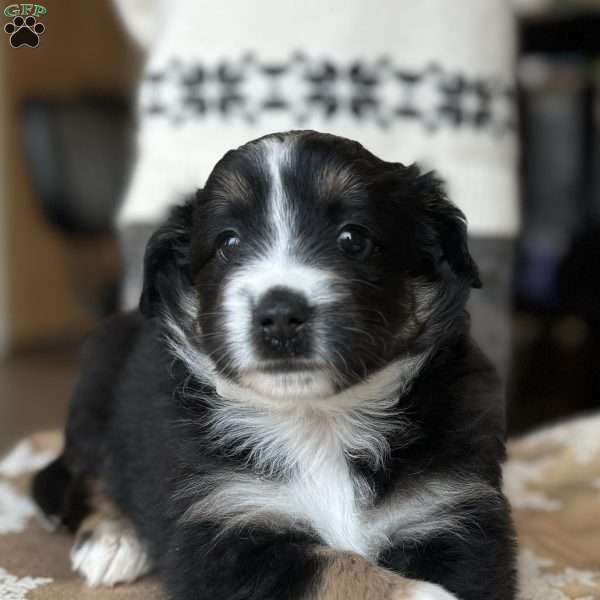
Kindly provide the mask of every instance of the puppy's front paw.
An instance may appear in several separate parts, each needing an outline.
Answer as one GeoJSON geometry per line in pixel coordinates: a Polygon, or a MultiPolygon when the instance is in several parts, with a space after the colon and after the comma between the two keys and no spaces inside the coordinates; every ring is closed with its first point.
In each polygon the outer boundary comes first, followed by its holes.
{"type": "Polygon", "coordinates": [[[151,570],[151,562],[143,546],[129,525],[121,520],[109,520],[97,523],[93,529],[83,529],[79,531],[70,555],[72,569],[82,575],[90,586],[112,586],[118,583],[130,582],[147,573],[151,570]]]}
{"type": "Polygon", "coordinates": [[[441,586],[427,582],[421,581],[415,581],[410,583],[409,590],[403,589],[399,591],[394,595],[393,600],[459,600],[456,596],[447,591],[441,586]]]}

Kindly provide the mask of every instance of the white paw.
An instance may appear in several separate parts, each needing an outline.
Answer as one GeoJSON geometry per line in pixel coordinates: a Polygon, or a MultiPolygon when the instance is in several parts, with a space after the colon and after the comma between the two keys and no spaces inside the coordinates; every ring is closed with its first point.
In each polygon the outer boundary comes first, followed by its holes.
{"type": "Polygon", "coordinates": [[[143,546],[129,526],[121,521],[103,521],[92,531],[81,534],[71,550],[70,556],[72,569],[82,575],[90,586],[112,586],[118,583],[130,582],[149,572],[152,566],[149,558],[143,546]]]}
{"type": "Polygon", "coordinates": [[[411,590],[410,594],[405,600],[459,600],[456,596],[447,591],[441,586],[427,582],[419,581],[415,585],[411,590]]]}

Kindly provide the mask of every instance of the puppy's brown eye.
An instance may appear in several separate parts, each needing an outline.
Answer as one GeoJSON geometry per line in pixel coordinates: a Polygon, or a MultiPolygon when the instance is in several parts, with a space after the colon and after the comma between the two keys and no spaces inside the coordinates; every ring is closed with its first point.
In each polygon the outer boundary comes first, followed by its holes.
{"type": "Polygon", "coordinates": [[[367,231],[356,226],[347,226],[340,231],[337,238],[337,243],[340,250],[346,255],[351,258],[362,260],[366,259],[373,252],[373,242],[367,231]]]}
{"type": "Polygon", "coordinates": [[[227,262],[231,259],[238,249],[241,243],[240,236],[235,232],[231,231],[227,231],[220,234],[217,240],[217,254],[220,259],[227,262]]]}

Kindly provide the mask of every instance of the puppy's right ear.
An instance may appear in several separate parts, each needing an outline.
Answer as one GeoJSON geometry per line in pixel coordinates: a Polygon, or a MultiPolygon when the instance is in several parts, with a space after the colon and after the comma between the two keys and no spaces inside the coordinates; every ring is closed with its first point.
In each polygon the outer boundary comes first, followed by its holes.
{"type": "Polygon", "coordinates": [[[153,233],[146,247],[144,259],[143,287],[139,304],[142,314],[149,318],[154,316],[162,310],[171,310],[175,307],[178,300],[178,294],[189,289],[192,285],[190,262],[190,250],[193,210],[195,198],[191,198],[183,205],[173,208],[166,222],[153,233]]]}

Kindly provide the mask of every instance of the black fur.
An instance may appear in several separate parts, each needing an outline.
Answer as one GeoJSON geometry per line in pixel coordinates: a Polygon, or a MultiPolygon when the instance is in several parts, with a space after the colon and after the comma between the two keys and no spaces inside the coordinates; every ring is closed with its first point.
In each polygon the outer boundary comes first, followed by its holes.
{"type": "MultiPolygon", "coordinates": [[[[312,132],[275,135],[275,139],[294,139],[291,158],[282,172],[282,184],[294,202],[294,222],[302,261],[339,274],[346,303],[327,306],[315,318],[326,322],[337,389],[349,387],[400,356],[429,352],[427,362],[398,403],[416,431],[409,444],[389,433],[390,452],[381,466],[360,456],[349,458],[355,471],[376,491],[376,503],[383,502],[392,488],[411,488],[418,473],[455,474],[486,482],[498,494],[468,500],[454,510],[469,517],[459,535],[441,530],[420,543],[401,540],[380,556],[381,564],[409,577],[438,582],[463,600],[513,600],[515,591],[513,532],[508,505],[501,493],[501,463],[504,458],[504,405],[493,368],[469,339],[465,304],[471,287],[480,286],[478,272],[468,252],[464,218],[458,209],[447,201],[438,179],[413,167],[379,160],[355,142],[312,132]],[[335,242],[340,225],[356,223],[372,233],[376,248],[365,261],[352,261],[340,254],[335,242]],[[429,285],[430,310],[419,314],[418,286],[429,285]]],[[[165,342],[165,318],[176,321],[196,353],[210,356],[222,375],[239,382],[240,373],[232,360],[222,313],[223,287],[235,269],[253,259],[271,233],[267,227],[272,176],[262,159],[260,139],[224,156],[200,193],[175,211],[148,243],[141,312],[118,316],[107,322],[88,344],[81,377],[72,400],[64,457],[36,478],[35,497],[42,508],[72,523],[67,506],[45,489],[49,477],[79,482],[80,489],[101,480],[147,545],[170,594],[177,600],[273,600],[306,598],[319,581],[321,567],[311,550],[322,542],[317,534],[291,528],[275,530],[260,524],[222,533],[218,522],[181,522],[193,499],[176,493],[191,482],[199,483],[196,494],[201,496],[204,477],[215,472],[253,472],[252,454],[232,452],[209,436],[205,427],[216,392],[209,382],[198,381],[165,342]],[[223,230],[236,230],[244,243],[232,261],[219,261],[214,244],[223,230]],[[181,304],[181,290],[199,300],[201,311],[191,317],[181,304]]]]}

